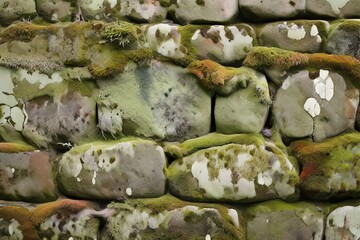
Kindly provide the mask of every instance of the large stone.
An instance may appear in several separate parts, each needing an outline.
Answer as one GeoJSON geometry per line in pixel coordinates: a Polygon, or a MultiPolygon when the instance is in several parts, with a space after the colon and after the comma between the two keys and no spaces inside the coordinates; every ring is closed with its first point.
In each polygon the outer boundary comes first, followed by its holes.
{"type": "Polygon", "coordinates": [[[0,25],[9,25],[13,22],[11,21],[20,20],[26,20],[30,21],[32,17],[36,16],[36,9],[35,0],[0,0],[0,25]]]}
{"type": "Polygon", "coordinates": [[[240,10],[245,17],[250,20],[255,21],[259,21],[275,19],[282,19],[293,18],[297,16],[301,12],[305,11],[305,0],[245,0],[239,0],[240,10]]]}
{"type": "Polygon", "coordinates": [[[215,107],[215,116],[216,130],[219,132],[228,134],[239,133],[259,133],[265,124],[271,103],[267,81],[264,75],[249,68],[243,67],[239,69],[239,78],[248,78],[247,86],[244,88],[239,88],[238,90],[227,96],[222,96],[220,95],[216,96],[215,107]]]}
{"type": "Polygon", "coordinates": [[[121,16],[120,13],[120,1],[116,0],[77,0],[77,4],[80,10],[77,17],[79,21],[80,20],[86,19],[87,20],[106,20],[117,19],[121,16]]]}
{"type": "Polygon", "coordinates": [[[327,212],[326,208],[321,207],[315,203],[303,202],[292,203],[290,204],[278,200],[274,200],[253,205],[247,208],[244,215],[246,219],[247,227],[247,240],[261,240],[265,239],[269,240],[288,239],[306,240],[308,239],[319,240],[323,239],[324,231],[324,219],[327,212]]]}
{"type": "Polygon", "coordinates": [[[174,4],[170,6],[169,11],[173,14],[175,19],[179,22],[183,24],[197,22],[218,22],[222,23],[231,21],[237,16],[238,12],[238,1],[236,0],[182,0],[183,1],[178,1],[174,4]]]}
{"type": "Polygon", "coordinates": [[[317,16],[325,17],[340,18],[355,18],[360,16],[360,7],[357,0],[306,0],[306,13],[309,14],[317,16]]]}
{"type": "Polygon", "coordinates": [[[27,208],[13,204],[7,204],[3,206],[0,206],[0,239],[4,240],[7,239],[22,239],[26,240],[41,239],[96,239],[99,234],[99,229],[100,223],[99,219],[93,217],[91,213],[99,213],[94,210],[94,205],[84,201],[66,200],[62,200],[60,201],[52,202],[33,207],[27,208]]]}
{"type": "Polygon", "coordinates": [[[73,148],[62,156],[59,165],[59,186],[62,193],[79,198],[92,199],[120,200],[129,197],[155,197],[162,196],[165,192],[165,177],[164,173],[166,166],[166,161],[163,149],[154,142],[146,140],[132,139],[128,139],[121,142],[95,142],[73,148]]]}
{"type": "Polygon", "coordinates": [[[110,127],[101,129],[104,131],[109,131],[113,133],[129,135],[137,135],[162,139],[173,140],[186,139],[207,134],[210,130],[211,100],[210,93],[201,88],[196,78],[189,74],[187,70],[169,63],[155,61],[151,61],[148,66],[137,67],[135,64],[128,64],[125,72],[112,79],[105,79],[97,81],[101,90],[99,104],[105,101],[107,105],[112,106],[110,114],[104,114],[104,107],[102,110],[99,121],[100,123],[114,115],[111,111],[121,112],[122,126],[121,125],[122,132],[120,132],[120,120],[115,121],[119,124],[112,124],[118,131],[110,127]]]}
{"type": "Polygon", "coordinates": [[[52,22],[65,21],[71,21],[71,18],[72,14],[76,12],[76,8],[75,3],[74,1],[64,0],[35,0],[36,2],[37,13],[43,18],[48,21],[52,22]]]}
{"type": "Polygon", "coordinates": [[[292,154],[298,159],[302,166],[302,170],[300,176],[300,186],[302,195],[312,199],[320,200],[337,199],[347,197],[360,197],[360,189],[358,183],[360,176],[359,171],[360,165],[358,160],[358,156],[360,152],[360,147],[359,145],[360,137],[359,133],[351,133],[332,138],[320,143],[314,143],[309,140],[294,141],[291,145],[292,154]]]}
{"type": "Polygon", "coordinates": [[[134,19],[138,21],[151,22],[160,22],[166,18],[167,12],[167,8],[163,6],[162,1],[158,0],[146,0],[142,1],[126,0],[120,0],[120,13],[122,16],[126,16],[134,19]]]}
{"type": "MultiPolygon", "coordinates": [[[[297,187],[299,179],[296,170],[284,152],[273,143],[266,141],[259,135],[230,135],[228,136],[219,134],[206,136],[190,141],[196,149],[202,149],[181,158],[171,163],[168,172],[169,186],[171,193],[181,198],[199,201],[220,201],[243,202],[254,202],[277,198],[292,200],[297,199],[297,187]]],[[[171,149],[176,152],[176,146],[171,149]]]]}
{"type": "Polygon", "coordinates": [[[28,146],[15,143],[0,143],[0,199],[17,200],[22,200],[30,202],[44,202],[53,200],[57,198],[52,171],[51,158],[49,152],[37,151],[28,146]]]}
{"type": "Polygon", "coordinates": [[[244,24],[236,24],[238,25],[223,26],[225,25],[202,26],[192,35],[191,40],[192,45],[198,53],[201,59],[210,59],[217,62],[226,64],[239,62],[245,58],[247,53],[253,46],[257,44],[256,37],[254,30],[248,25],[244,24]]]}
{"type": "Polygon", "coordinates": [[[271,23],[265,25],[261,30],[259,36],[259,44],[263,46],[272,47],[276,47],[289,50],[300,52],[308,52],[312,53],[317,52],[321,52],[329,30],[330,26],[328,22],[324,21],[301,21],[287,21],[271,23]]]}
{"type": "Polygon", "coordinates": [[[215,204],[207,204],[193,203],[181,201],[169,195],[160,198],[136,200],[130,200],[123,203],[113,203],[108,205],[108,209],[113,211],[113,215],[109,217],[101,239],[112,239],[116,240],[125,239],[179,239],[183,240],[192,239],[229,239],[240,240],[245,239],[245,232],[242,223],[242,216],[234,209],[215,204]]]}
{"type": "Polygon", "coordinates": [[[357,107],[359,102],[359,92],[350,82],[345,80],[343,76],[333,71],[329,71],[324,69],[318,70],[301,70],[297,72],[289,72],[282,84],[276,95],[273,106],[273,112],[275,121],[283,135],[292,138],[299,138],[308,136],[312,136],[316,141],[320,141],[328,137],[334,136],[350,129],[354,128],[357,107]]]}
{"type": "Polygon", "coordinates": [[[344,206],[336,209],[329,214],[326,221],[326,227],[325,236],[327,240],[332,240],[343,239],[354,240],[360,238],[360,233],[359,228],[360,222],[358,217],[360,213],[360,206],[344,206]]]}
{"type": "Polygon", "coordinates": [[[326,51],[333,54],[343,55],[347,55],[355,57],[355,58],[360,59],[360,51],[359,47],[360,45],[360,41],[358,37],[360,34],[360,21],[354,20],[350,20],[339,24],[335,26],[329,35],[326,48],[326,51]]]}

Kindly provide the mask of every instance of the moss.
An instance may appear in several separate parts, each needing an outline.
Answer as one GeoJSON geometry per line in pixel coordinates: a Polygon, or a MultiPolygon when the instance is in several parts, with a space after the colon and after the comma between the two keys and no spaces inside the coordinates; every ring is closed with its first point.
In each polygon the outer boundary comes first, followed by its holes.
{"type": "Polygon", "coordinates": [[[140,27],[137,24],[121,21],[109,24],[105,26],[101,32],[101,35],[103,39],[111,42],[116,42],[121,46],[123,47],[127,45],[138,41],[138,39],[141,33],[142,32],[140,27]]]}
{"type": "Polygon", "coordinates": [[[0,152],[7,153],[11,153],[28,152],[36,150],[32,147],[32,146],[19,143],[7,142],[0,142],[0,152]]]}
{"type": "Polygon", "coordinates": [[[187,25],[185,26],[179,26],[178,30],[181,36],[181,45],[184,49],[186,54],[184,58],[182,59],[181,60],[180,65],[181,65],[185,67],[186,66],[197,59],[198,59],[199,55],[196,49],[193,47],[191,39],[194,33],[198,30],[199,30],[199,26],[191,25],[187,25]]]}

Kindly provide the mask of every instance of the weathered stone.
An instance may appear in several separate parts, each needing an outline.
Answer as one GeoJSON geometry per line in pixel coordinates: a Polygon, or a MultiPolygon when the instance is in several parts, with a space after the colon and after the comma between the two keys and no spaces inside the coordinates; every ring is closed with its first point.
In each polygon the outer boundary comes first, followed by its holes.
{"type": "Polygon", "coordinates": [[[37,12],[41,17],[50,22],[67,21],[71,21],[71,18],[72,14],[76,12],[75,3],[72,3],[72,1],[66,0],[35,0],[36,4],[37,12]]]}
{"type": "Polygon", "coordinates": [[[265,123],[271,103],[267,81],[264,75],[249,68],[243,67],[239,69],[239,75],[245,75],[238,78],[247,78],[247,85],[245,88],[241,88],[227,96],[222,96],[220,95],[216,96],[215,109],[215,117],[216,129],[218,132],[230,134],[235,133],[259,133],[262,129],[265,123]]]}
{"type": "Polygon", "coordinates": [[[314,203],[304,202],[291,203],[291,204],[277,200],[257,204],[246,208],[246,213],[244,214],[247,224],[247,240],[259,240],[266,239],[270,240],[287,239],[292,239],[305,240],[310,239],[319,240],[323,239],[324,227],[324,218],[327,213],[326,210],[314,203]]]}
{"type": "Polygon", "coordinates": [[[306,0],[306,11],[308,14],[315,15],[323,17],[342,18],[355,18],[360,16],[360,7],[357,0],[340,0],[342,1],[334,0],[306,0]]]}
{"type": "Polygon", "coordinates": [[[80,10],[77,17],[79,21],[84,19],[82,18],[89,20],[95,20],[93,19],[99,20],[104,19],[102,20],[117,19],[121,16],[120,13],[120,1],[114,0],[77,0],[77,3],[80,10]]]}
{"type": "MultiPolygon", "coordinates": [[[[128,64],[125,72],[112,79],[105,79],[97,81],[101,90],[99,103],[105,101],[109,104],[115,107],[113,111],[120,111],[122,120],[122,133],[126,135],[137,135],[161,139],[174,140],[190,138],[207,134],[210,130],[211,100],[210,94],[201,88],[196,78],[188,73],[188,71],[180,67],[168,63],[156,61],[151,61],[148,66],[137,67],[135,64],[128,64]]],[[[119,124],[109,132],[121,134],[119,124]]],[[[108,116],[102,114],[102,118],[108,118],[108,116]]],[[[104,127],[103,131],[109,130],[104,127]]],[[[116,122],[120,123],[120,119],[116,122]]]]}
{"type": "Polygon", "coordinates": [[[360,35],[360,21],[353,20],[349,20],[339,24],[330,32],[327,43],[326,51],[333,54],[343,55],[347,55],[352,56],[360,60],[360,48],[359,50],[360,41],[358,36],[360,35]]]}
{"type": "Polygon", "coordinates": [[[23,19],[30,20],[32,16],[36,16],[36,11],[35,0],[1,0],[0,3],[0,25],[9,25],[13,22],[11,21],[20,20],[25,20],[23,19]]]}
{"type": "Polygon", "coordinates": [[[10,205],[0,206],[0,239],[22,239],[26,240],[39,239],[94,239],[98,238],[100,221],[92,216],[92,213],[97,213],[93,208],[93,206],[87,202],[70,200],[63,200],[44,204],[34,207],[28,209],[24,207],[10,205]]]}
{"type": "Polygon", "coordinates": [[[0,199],[17,200],[22,200],[32,202],[43,202],[56,199],[55,187],[52,174],[52,168],[50,162],[50,156],[48,152],[35,151],[29,146],[13,143],[0,143],[0,199]]]}
{"type": "Polygon", "coordinates": [[[360,137],[359,133],[351,133],[328,139],[320,143],[314,143],[309,140],[304,140],[293,142],[291,145],[292,152],[299,161],[303,167],[300,176],[300,183],[301,193],[305,196],[312,199],[320,200],[335,199],[347,197],[360,197],[360,190],[358,184],[357,184],[360,178],[359,171],[360,165],[358,159],[358,155],[360,151],[359,140],[360,142],[360,137]]]}
{"type": "Polygon", "coordinates": [[[210,59],[217,62],[226,64],[239,62],[245,58],[247,53],[253,46],[257,44],[256,37],[254,30],[248,25],[244,24],[238,24],[229,26],[217,25],[201,27],[192,35],[191,40],[192,45],[197,51],[201,59],[210,59]]]}
{"type": "MultiPolygon", "coordinates": [[[[194,145],[195,149],[205,148],[175,161],[169,166],[168,175],[170,192],[175,195],[185,199],[200,201],[221,201],[244,202],[253,202],[277,198],[292,200],[297,199],[297,192],[298,176],[295,169],[284,152],[273,143],[266,141],[259,135],[214,135],[206,136],[190,141],[194,145]],[[216,144],[218,136],[220,142],[216,144]]],[[[172,149],[176,152],[176,146],[172,149]]]]}
{"type": "Polygon", "coordinates": [[[328,137],[334,136],[354,127],[357,107],[359,102],[359,91],[353,87],[351,83],[345,81],[344,77],[337,73],[322,69],[314,71],[303,70],[298,72],[289,73],[278,91],[273,104],[273,111],[276,123],[284,136],[297,138],[309,136],[313,136],[316,141],[320,141],[328,137]]]}
{"type": "Polygon", "coordinates": [[[259,36],[259,41],[260,45],[270,47],[276,47],[289,50],[301,52],[308,52],[312,53],[317,52],[321,52],[329,30],[330,26],[328,22],[324,21],[301,21],[290,21],[270,23],[265,25],[261,30],[259,36]]]}
{"type": "Polygon", "coordinates": [[[358,217],[360,213],[360,206],[344,206],[336,209],[329,214],[326,221],[326,227],[325,236],[327,240],[347,239],[352,240],[359,239],[360,237],[359,225],[360,225],[359,219],[358,217]]]}
{"type": "Polygon", "coordinates": [[[258,21],[276,19],[280,19],[293,18],[297,16],[301,12],[305,11],[305,0],[246,0],[239,0],[240,10],[245,17],[254,21],[258,21]]]}
{"type": "Polygon", "coordinates": [[[171,14],[172,12],[175,19],[182,24],[196,22],[227,22],[233,20],[237,16],[238,12],[238,0],[195,0],[197,1],[189,0],[183,0],[181,1],[177,1],[176,4],[171,5],[169,9],[171,14]]]}
{"type": "Polygon", "coordinates": [[[69,152],[65,153],[62,157],[59,164],[59,185],[61,192],[67,195],[81,198],[92,199],[116,199],[120,200],[129,197],[155,197],[162,196],[165,192],[165,177],[164,173],[166,166],[166,161],[163,149],[154,142],[146,140],[134,139],[124,139],[124,141],[96,142],[72,148],[69,152]]]}
{"type": "Polygon", "coordinates": [[[160,22],[166,18],[167,12],[167,8],[163,6],[162,7],[161,0],[146,0],[142,1],[126,0],[120,0],[120,14],[123,16],[127,16],[134,19],[139,21],[152,22],[160,22]]]}
{"type": "Polygon", "coordinates": [[[102,239],[153,239],[216,239],[245,239],[245,232],[242,223],[242,216],[235,209],[231,209],[217,204],[209,204],[193,203],[181,201],[169,195],[160,198],[137,200],[130,200],[123,203],[113,203],[108,205],[108,209],[113,210],[113,214],[108,219],[102,239]]]}

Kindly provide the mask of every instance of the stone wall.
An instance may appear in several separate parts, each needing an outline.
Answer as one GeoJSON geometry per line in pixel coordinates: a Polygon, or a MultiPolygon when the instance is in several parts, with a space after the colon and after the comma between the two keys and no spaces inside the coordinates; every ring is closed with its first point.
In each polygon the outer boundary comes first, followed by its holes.
{"type": "Polygon", "coordinates": [[[0,240],[73,239],[260,239],[359,239],[360,189],[360,117],[359,111],[360,63],[360,5],[358,0],[133,0],[0,0],[0,240]]]}

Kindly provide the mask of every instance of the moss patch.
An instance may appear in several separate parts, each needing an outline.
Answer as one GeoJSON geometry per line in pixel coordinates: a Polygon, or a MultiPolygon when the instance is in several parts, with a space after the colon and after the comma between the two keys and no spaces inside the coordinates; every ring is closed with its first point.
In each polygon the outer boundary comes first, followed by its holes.
{"type": "Polygon", "coordinates": [[[7,142],[0,142],[0,152],[7,153],[11,153],[28,152],[36,150],[32,147],[32,146],[19,143],[7,142]]]}

